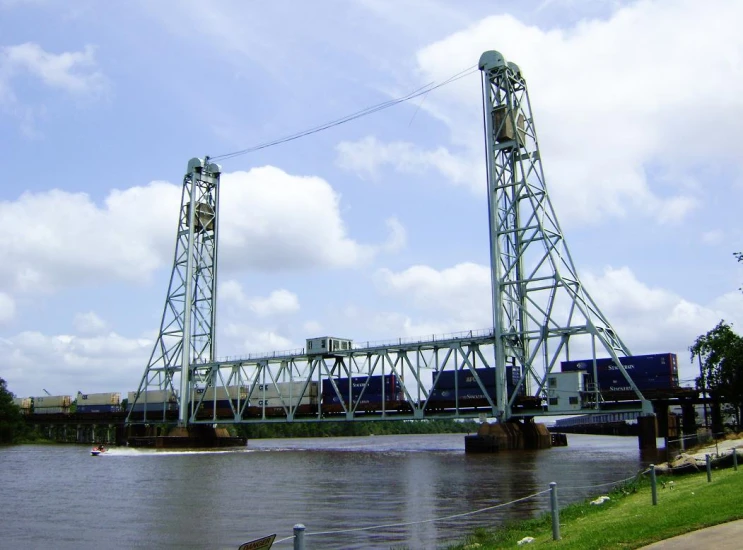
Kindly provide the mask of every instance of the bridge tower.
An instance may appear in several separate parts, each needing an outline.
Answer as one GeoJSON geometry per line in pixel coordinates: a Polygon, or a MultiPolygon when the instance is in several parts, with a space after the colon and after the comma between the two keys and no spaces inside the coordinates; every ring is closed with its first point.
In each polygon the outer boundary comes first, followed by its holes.
{"type": "MultiPolygon", "coordinates": [[[[215,361],[217,258],[220,166],[206,159],[191,158],[184,177],[175,253],[172,271],[158,336],[134,401],[131,405],[142,403],[146,406],[149,392],[157,391],[156,398],[149,398],[153,411],[161,411],[164,420],[165,405],[169,395],[178,395],[179,405],[178,425],[188,425],[192,388],[196,378],[208,376],[211,370],[198,366],[215,361]]],[[[149,414],[152,420],[157,415],[149,414]]]]}
{"type": "MultiPolygon", "coordinates": [[[[596,357],[596,347],[604,347],[639,399],[644,413],[652,413],[652,405],[642,395],[619,361],[619,357],[631,355],[628,348],[581,284],[547,192],[534,120],[525,79],[517,65],[508,61],[497,51],[488,51],[482,54],[479,63],[482,78],[487,170],[495,363],[498,375],[496,412],[500,420],[510,419],[512,406],[520,387],[525,386],[526,394],[541,395],[547,393],[549,375],[563,357],[569,360],[571,346],[583,355],[596,357]],[[515,392],[507,396],[505,378],[506,366],[511,366],[522,374],[515,392]]],[[[596,388],[596,407],[600,399],[596,388]]]]}

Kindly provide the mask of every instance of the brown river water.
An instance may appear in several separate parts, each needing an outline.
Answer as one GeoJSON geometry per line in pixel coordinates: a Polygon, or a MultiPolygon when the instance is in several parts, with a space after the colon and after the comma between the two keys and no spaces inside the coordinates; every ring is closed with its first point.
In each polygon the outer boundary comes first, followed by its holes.
{"type": "Polygon", "coordinates": [[[246,450],[211,452],[159,452],[116,447],[99,457],[91,457],[88,445],[26,445],[0,449],[0,549],[54,548],[59,549],[143,548],[236,549],[243,542],[277,533],[274,549],[292,549],[292,540],[278,541],[292,535],[292,527],[299,522],[306,526],[306,549],[436,549],[458,541],[478,527],[494,528],[506,520],[533,517],[549,509],[548,493],[521,502],[457,518],[440,519],[501,504],[548,489],[551,481],[557,482],[560,506],[608,491],[599,485],[631,477],[648,464],[640,456],[636,437],[568,435],[569,446],[539,451],[515,451],[486,455],[465,455],[463,434],[339,438],[251,440],[246,450]],[[326,533],[382,525],[387,527],[341,533],[326,533]]]}

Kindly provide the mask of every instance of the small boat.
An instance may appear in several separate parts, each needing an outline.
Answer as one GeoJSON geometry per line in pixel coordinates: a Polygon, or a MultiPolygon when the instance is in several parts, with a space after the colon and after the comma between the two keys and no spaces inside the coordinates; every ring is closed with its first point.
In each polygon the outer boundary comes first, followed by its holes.
{"type": "Polygon", "coordinates": [[[91,451],[91,455],[94,456],[98,456],[106,452],[106,449],[102,446],[98,446],[100,447],[94,447],[91,451]]]}

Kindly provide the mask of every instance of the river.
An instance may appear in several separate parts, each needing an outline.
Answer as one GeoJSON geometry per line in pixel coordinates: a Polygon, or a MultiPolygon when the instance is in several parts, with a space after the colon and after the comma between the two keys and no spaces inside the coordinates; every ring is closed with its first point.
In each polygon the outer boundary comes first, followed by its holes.
{"type": "MultiPolygon", "coordinates": [[[[539,451],[514,451],[488,455],[465,455],[462,434],[351,437],[347,438],[251,440],[247,449],[215,452],[154,451],[115,447],[100,457],[91,457],[87,445],[29,445],[0,448],[0,547],[32,549],[141,548],[235,549],[244,542],[277,532],[277,540],[291,536],[294,523],[305,524],[307,549],[429,549],[460,541],[477,527],[494,527],[508,519],[532,517],[549,508],[549,495],[459,518],[427,521],[501,504],[547,489],[550,481],[556,481],[561,506],[607,489],[589,486],[626,479],[645,466],[637,447],[637,439],[605,436],[568,435],[569,446],[539,451]],[[365,531],[317,535],[313,533],[399,523],[409,524],[365,531]]],[[[291,539],[274,545],[274,549],[292,549],[291,539]]]]}

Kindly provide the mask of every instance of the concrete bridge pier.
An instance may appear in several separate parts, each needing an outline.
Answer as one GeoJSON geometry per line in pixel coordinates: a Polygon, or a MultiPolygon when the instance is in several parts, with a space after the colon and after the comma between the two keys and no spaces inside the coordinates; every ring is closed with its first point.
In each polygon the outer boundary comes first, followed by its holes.
{"type": "Polygon", "coordinates": [[[638,417],[638,441],[640,450],[653,451],[657,450],[657,442],[658,432],[657,417],[654,415],[646,415],[638,417]]]}
{"type": "Polygon", "coordinates": [[[715,437],[724,432],[724,426],[722,416],[721,408],[721,404],[718,400],[714,400],[711,404],[711,429],[715,437]]]}
{"type": "Polygon", "coordinates": [[[698,428],[696,417],[696,411],[693,403],[685,403],[681,405],[682,413],[682,431],[684,438],[682,441],[682,448],[696,445],[698,441],[696,437],[698,428]]]}

